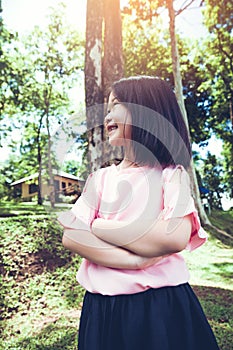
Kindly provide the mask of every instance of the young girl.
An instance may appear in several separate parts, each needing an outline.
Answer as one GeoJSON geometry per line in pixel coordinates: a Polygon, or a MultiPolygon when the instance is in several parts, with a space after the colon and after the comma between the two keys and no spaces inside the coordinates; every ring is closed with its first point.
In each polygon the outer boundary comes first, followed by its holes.
{"type": "Polygon", "coordinates": [[[60,214],[59,221],[64,227],[63,243],[65,247],[84,257],[76,279],[86,289],[79,329],[79,350],[214,350],[218,348],[215,338],[199,303],[188,282],[189,274],[183,258],[179,253],[184,249],[194,250],[206,241],[206,233],[201,227],[190,191],[189,178],[185,169],[189,166],[191,151],[187,130],[174,94],[166,82],[157,78],[143,76],[123,79],[113,84],[108,104],[108,113],[105,119],[105,125],[111,145],[124,147],[124,159],[118,166],[114,165],[100,169],[89,176],[82,194],[70,212],[60,214]]]}

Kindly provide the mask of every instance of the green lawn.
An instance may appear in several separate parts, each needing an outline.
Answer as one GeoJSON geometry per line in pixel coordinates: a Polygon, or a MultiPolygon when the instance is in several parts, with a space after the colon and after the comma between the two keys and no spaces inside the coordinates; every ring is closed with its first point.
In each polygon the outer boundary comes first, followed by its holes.
{"type": "MultiPolygon", "coordinates": [[[[65,250],[61,244],[62,231],[56,222],[55,215],[50,213],[43,207],[39,207],[31,203],[13,205],[12,203],[0,205],[0,223],[1,243],[0,248],[1,262],[1,288],[0,295],[1,311],[1,331],[0,350],[25,350],[66,350],[77,349],[77,331],[84,290],[75,282],[75,275],[80,262],[79,257],[74,256],[65,250]]],[[[233,341],[232,336],[233,317],[232,276],[232,242],[233,230],[232,226],[233,212],[214,212],[211,220],[218,228],[227,232],[229,236],[225,236],[216,230],[209,231],[209,239],[207,243],[192,253],[184,252],[190,271],[191,277],[190,281],[199,298],[217,338],[221,350],[231,350],[233,341]]]]}

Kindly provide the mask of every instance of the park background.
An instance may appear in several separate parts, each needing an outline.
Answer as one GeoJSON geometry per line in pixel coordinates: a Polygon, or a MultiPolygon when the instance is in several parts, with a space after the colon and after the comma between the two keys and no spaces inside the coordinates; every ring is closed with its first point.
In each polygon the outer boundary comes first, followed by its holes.
{"type": "MultiPolygon", "coordinates": [[[[116,78],[139,74],[157,75],[167,79],[174,87],[175,81],[173,72],[169,26],[168,5],[174,5],[176,20],[176,35],[182,81],[182,92],[187,114],[193,149],[193,158],[201,202],[209,223],[204,226],[209,234],[209,240],[204,246],[191,254],[184,252],[191,272],[191,283],[200,299],[222,350],[232,349],[232,231],[232,172],[233,154],[232,150],[233,58],[232,30],[233,26],[233,6],[231,2],[222,0],[191,1],[122,1],[112,0],[92,1],[72,0],[64,2],[51,1],[4,0],[1,4],[1,71],[0,162],[1,174],[0,181],[1,285],[1,349],[76,349],[78,324],[84,290],[75,282],[75,275],[81,259],[66,251],[61,244],[62,232],[56,221],[57,212],[68,209],[79,193],[75,190],[61,195],[58,203],[51,209],[51,198],[39,198],[35,196],[22,200],[11,184],[18,180],[41,172],[41,180],[51,180],[50,168],[56,168],[84,180],[89,172],[100,163],[101,154],[92,158],[94,151],[90,146],[90,122],[93,104],[104,104],[107,89],[116,78]],[[88,50],[99,39],[98,66],[93,68],[92,56],[88,50]],[[54,154],[51,144],[55,144],[62,134],[65,153],[54,154]],[[97,84],[88,78],[98,73],[101,81],[97,84]],[[107,74],[113,67],[117,67],[114,73],[107,74]],[[70,131],[71,124],[75,132],[70,131]]],[[[94,136],[98,140],[101,134],[97,130],[94,136]]]]}

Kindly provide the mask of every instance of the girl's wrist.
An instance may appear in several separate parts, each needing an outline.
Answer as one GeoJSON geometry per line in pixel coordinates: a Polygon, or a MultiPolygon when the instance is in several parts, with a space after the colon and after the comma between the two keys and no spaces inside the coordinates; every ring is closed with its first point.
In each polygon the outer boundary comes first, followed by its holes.
{"type": "Polygon", "coordinates": [[[98,226],[100,220],[101,220],[103,219],[96,218],[92,221],[91,226],[91,231],[94,235],[95,234],[95,230],[99,228],[99,224],[98,226]]]}

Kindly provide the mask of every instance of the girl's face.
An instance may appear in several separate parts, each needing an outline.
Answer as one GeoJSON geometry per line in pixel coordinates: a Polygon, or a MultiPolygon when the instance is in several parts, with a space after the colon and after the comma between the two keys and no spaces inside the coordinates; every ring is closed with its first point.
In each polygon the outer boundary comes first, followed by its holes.
{"type": "Polygon", "coordinates": [[[113,146],[125,146],[130,143],[131,137],[132,125],[132,121],[130,113],[124,105],[120,103],[120,102],[111,91],[108,102],[108,113],[104,121],[106,130],[109,137],[109,143],[113,146]]]}

